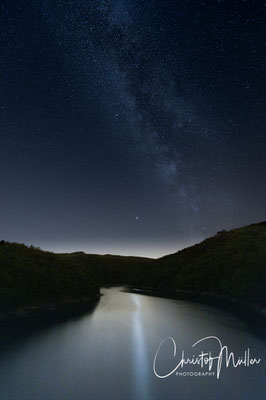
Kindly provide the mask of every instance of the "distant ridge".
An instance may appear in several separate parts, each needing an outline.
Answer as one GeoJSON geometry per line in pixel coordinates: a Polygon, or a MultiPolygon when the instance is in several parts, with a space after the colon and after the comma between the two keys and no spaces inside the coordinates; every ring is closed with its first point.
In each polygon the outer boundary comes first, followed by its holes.
{"type": "Polygon", "coordinates": [[[150,288],[173,294],[183,292],[200,293],[232,299],[236,299],[246,304],[251,304],[265,307],[266,303],[265,293],[266,281],[266,221],[227,231],[223,230],[198,244],[155,260],[141,257],[132,257],[105,255],[86,254],[82,252],[76,252],[69,254],[57,254],[41,250],[32,246],[28,247],[22,244],[0,241],[0,311],[15,310],[22,306],[31,306],[42,305],[85,298],[94,298],[98,296],[100,287],[104,285],[122,284],[137,288],[150,288]]]}

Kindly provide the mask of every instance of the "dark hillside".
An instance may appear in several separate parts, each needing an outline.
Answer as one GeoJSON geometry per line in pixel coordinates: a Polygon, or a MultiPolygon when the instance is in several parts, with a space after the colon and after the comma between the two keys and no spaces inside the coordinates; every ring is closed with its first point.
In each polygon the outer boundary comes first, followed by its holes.
{"type": "Polygon", "coordinates": [[[93,297],[98,293],[100,284],[99,277],[77,260],[71,260],[65,257],[21,244],[1,242],[0,247],[0,306],[2,310],[10,309],[14,309],[20,306],[42,304],[44,304],[83,297],[93,297]]]}
{"type": "Polygon", "coordinates": [[[266,221],[229,231],[224,231],[218,232],[216,236],[209,238],[198,244],[168,256],[156,260],[154,264],[153,278],[151,281],[148,276],[143,277],[142,281],[148,286],[154,286],[158,288],[168,288],[176,290],[183,290],[199,292],[205,292],[230,298],[236,298],[255,303],[266,304],[265,294],[266,282],[266,221]]]}
{"type": "Polygon", "coordinates": [[[81,252],[66,254],[56,254],[20,244],[0,241],[0,307],[1,311],[16,309],[20,306],[46,304],[68,300],[95,297],[99,292],[99,288],[104,285],[126,284],[138,288],[150,287],[175,294],[179,291],[210,294],[230,299],[235,298],[253,304],[265,305],[266,263],[266,223],[262,222],[226,232],[222,231],[215,236],[205,240],[198,244],[174,254],[155,260],[138,257],[127,257],[108,255],[91,255],[81,252]]]}
{"type": "Polygon", "coordinates": [[[91,255],[81,252],[66,254],[57,254],[41,250],[32,246],[28,247],[23,244],[11,243],[0,241],[0,311],[12,310],[24,306],[38,305],[54,303],[71,299],[92,298],[99,294],[99,290],[102,285],[108,285],[131,282],[135,275],[140,273],[141,269],[151,262],[149,259],[134,257],[126,257],[107,255],[91,255]]]}

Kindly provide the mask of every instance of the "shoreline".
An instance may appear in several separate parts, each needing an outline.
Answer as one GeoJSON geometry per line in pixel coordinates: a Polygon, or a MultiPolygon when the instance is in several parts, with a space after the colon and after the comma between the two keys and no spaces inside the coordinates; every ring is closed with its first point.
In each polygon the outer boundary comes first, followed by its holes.
{"type": "Polygon", "coordinates": [[[174,290],[167,288],[159,289],[148,287],[135,287],[128,285],[125,290],[132,293],[175,300],[194,302],[198,304],[206,305],[210,307],[217,308],[234,315],[240,318],[244,322],[248,324],[250,329],[261,336],[266,337],[266,308],[261,305],[250,303],[241,299],[233,298],[227,298],[227,297],[206,292],[198,292],[178,290],[174,290]]]}
{"type": "Polygon", "coordinates": [[[88,311],[92,310],[97,304],[101,296],[100,292],[94,296],[78,298],[76,299],[66,299],[56,302],[45,304],[30,305],[25,306],[21,306],[15,310],[9,311],[0,312],[0,324],[23,321],[23,322],[27,320],[31,321],[35,320],[58,319],[63,319],[69,316],[88,311]]]}
{"type": "MultiPolygon", "coordinates": [[[[186,301],[209,306],[213,308],[217,308],[236,316],[246,323],[253,332],[262,337],[266,338],[266,309],[261,306],[246,302],[240,299],[233,298],[231,299],[224,296],[207,293],[200,293],[191,291],[173,290],[168,288],[160,289],[149,287],[136,287],[125,284],[119,284],[115,285],[104,285],[102,288],[121,287],[123,291],[137,294],[176,300],[186,301]]],[[[37,322],[40,323],[59,321],[63,320],[83,314],[87,312],[92,312],[97,305],[102,295],[100,292],[92,297],[85,297],[74,299],[67,299],[57,302],[27,306],[21,306],[15,310],[0,313],[0,326],[11,323],[37,322]]]]}

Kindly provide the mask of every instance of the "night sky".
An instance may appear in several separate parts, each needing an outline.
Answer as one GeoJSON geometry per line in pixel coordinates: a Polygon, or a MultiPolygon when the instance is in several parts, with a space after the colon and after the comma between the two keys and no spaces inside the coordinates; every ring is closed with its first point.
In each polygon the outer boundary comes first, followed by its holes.
{"type": "Polygon", "coordinates": [[[266,219],[266,153],[264,17],[266,5],[261,1],[141,0],[24,0],[19,1],[1,0],[0,149],[0,239],[30,244],[54,251],[77,251],[138,255],[157,257],[198,242],[222,229],[229,229],[266,219]]]}

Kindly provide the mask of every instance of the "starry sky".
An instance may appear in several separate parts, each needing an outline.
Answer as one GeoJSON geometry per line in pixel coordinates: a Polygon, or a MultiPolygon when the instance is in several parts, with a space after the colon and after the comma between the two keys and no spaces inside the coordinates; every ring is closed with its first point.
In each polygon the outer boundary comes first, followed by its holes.
{"type": "Polygon", "coordinates": [[[258,0],[237,1],[169,0],[1,0],[0,151],[0,239],[25,243],[60,252],[81,250],[86,252],[140,255],[158,257],[198,242],[222,229],[229,229],[266,219],[266,153],[264,16],[266,5],[258,0]]]}

